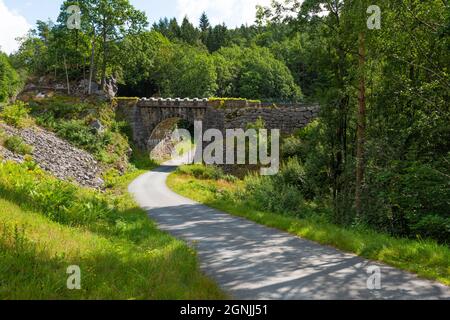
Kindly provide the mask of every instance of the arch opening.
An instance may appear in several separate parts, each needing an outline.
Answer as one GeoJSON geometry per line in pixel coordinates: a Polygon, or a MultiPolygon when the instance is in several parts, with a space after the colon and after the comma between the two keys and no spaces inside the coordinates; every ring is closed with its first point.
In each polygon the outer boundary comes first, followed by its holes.
{"type": "Polygon", "coordinates": [[[175,139],[172,134],[177,129],[186,129],[191,133],[191,137],[193,137],[194,131],[194,124],[191,122],[179,117],[173,117],[164,120],[159,123],[152,132],[147,142],[147,150],[149,150],[151,158],[160,161],[170,159],[174,152],[181,156],[184,153],[190,151],[193,147],[193,140],[186,142],[182,142],[181,138],[175,139]]]}

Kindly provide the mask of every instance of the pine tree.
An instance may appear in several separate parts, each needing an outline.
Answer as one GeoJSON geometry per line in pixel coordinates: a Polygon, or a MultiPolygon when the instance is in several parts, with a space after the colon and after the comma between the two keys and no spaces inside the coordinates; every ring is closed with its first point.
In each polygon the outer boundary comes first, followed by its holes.
{"type": "Polygon", "coordinates": [[[202,42],[206,47],[208,43],[208,39],[210,35],[211,27],[209,20],[205,12],[203,12],[200,18],[200,22],[199,25],[201,32],[201,33],[200,37],[202,42]]]}
{"type": "Polygon", "coordinates": [[[198,29],[195,28],[193,24],[189,21],[187,17],[186,16],[183,20],[181,27],[181,33],[180,35],[182,40],[189,44],[195,44],[199,38],[199,34],[198,29]]]}
{"type": "Polygon", "coordinates": [[[205,12],[203,12],[200,18],[200,23],[199,25],[200,29],[202,32],[203,33],[207,32],[210,27],[209,19],[208,18],[205,12]]]}

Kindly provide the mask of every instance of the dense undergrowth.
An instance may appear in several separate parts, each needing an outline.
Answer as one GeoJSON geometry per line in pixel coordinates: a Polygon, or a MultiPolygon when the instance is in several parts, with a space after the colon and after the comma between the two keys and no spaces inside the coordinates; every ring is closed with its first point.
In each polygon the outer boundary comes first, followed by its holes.
{"type": "Polygon", "coordinates": [[[103,163],[121,168],[126,168],[127,164],[126,154],[131,150],[127,137],[129,130],[126,122],[116,118],[113,106],[109,103],[105,102],[99,102],[94,99],[80,100],[82,99],[66,96],[55,96],[48,99],[29,102],[31,113],[36,119],[37,124],[53,131],[60,137],[93,154],[97,159],[103,163]],[[104,130],[98,131],[91,126],[94,121],[99,121],[104,130]]]}

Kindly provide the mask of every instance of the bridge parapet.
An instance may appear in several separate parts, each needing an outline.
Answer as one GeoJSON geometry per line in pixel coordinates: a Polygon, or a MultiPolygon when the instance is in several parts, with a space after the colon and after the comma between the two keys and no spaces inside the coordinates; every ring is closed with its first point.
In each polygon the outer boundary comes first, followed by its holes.
{"type": "Polygon", "coordinates": [[[208,99],[200,99],[196,98],[192,99],[187,98],[183,99],[179,98],[174,99],[170,98],[162,99],[164,98],[143,98],[138,100],[137,105],[139,107],[162,107],[175,108],[179,107],[186,108],[204,108],[208,107],[208,99]]]}

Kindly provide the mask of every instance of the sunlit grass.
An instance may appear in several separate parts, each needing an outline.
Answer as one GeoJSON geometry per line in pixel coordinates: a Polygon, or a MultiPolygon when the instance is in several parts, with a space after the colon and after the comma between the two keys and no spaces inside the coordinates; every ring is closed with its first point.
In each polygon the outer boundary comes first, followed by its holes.
{"type": "MultiPolygon", "coordinates": [[[[106,194],[111,212],[103,218],[87,222],[64,220],[58,221],[47,212],[41,212],[39,205],[30,200],[28,194],[16,194],[6,190],[14,190],[13,186],[7,184],[16,178],[2,176],[0,192],[0,299],[219,299],[226,298],[216,284],[200,272],[196,252],[184,243],[157,229],[155,223],[150,220],[145,212],[138,208],[129,195],[124,191],[131,180],[143,171],[136,170],[117,181],[117,186],[106,194]],[[67,268],[70,264],[81,267],[81,290],[67,290],[67,268]]],[[[88,201],[95,191],[84,189],[78,189],[73,201],[88,201]]],[[[38,179],[51,179],[39,174],[38,179]]]]}

